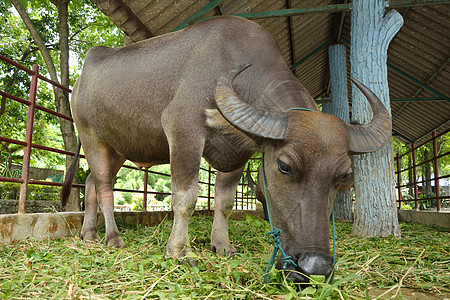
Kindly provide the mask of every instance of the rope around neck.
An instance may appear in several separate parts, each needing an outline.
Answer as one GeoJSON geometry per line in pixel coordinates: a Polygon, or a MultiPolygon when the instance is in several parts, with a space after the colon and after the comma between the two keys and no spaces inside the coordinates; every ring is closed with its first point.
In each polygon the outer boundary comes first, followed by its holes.
{"type": "MultiPolygon", "coordinates": [[[[261,166],[261,170],[263,175],[263,185],[268,217],[271,229],[265,236],[271,236],[274,241],[274,249],[272,253],[271,257],[264,276],[264,283],[270,283],[269,273],[275,262],[279,250],[281,256],[284,263],[282,268],[285,269],[288,265],[292,265],[299,270],[299,266],[293,261],[291,256],[287,255],[283,249],[281,243],[281,238],[282,230],[274,227],[272,222],[269,205],[267,190],[266,177],[264,167],[264,153],[263,153],[261,166]]],[[[333,269],[334,267],[336,255],[336,237],[335,228],[334,207],[332,213],[333,239],[333,258],[334,260],[333,265],[333,269]]],[[[306,108],[291,108],[286,110],[285,112],[295,110],[314,111],[306,108]]]]}
{"type": "Polygon", "coordinates": [[[263,174],[263,184],[266,204],[268,217],[271,229],[265,236],[271,235],[274,241],[274,249],[271,256],[269,263],[264,276],[264,283],[270,283],[270,278],[268,279],[270,269],[272,268],[276,260],[277,255],[279,250],[281,254],[284,263],[283,265],[283,269],[286,269],[287,265],[292,265],[297,268],[299,267],[292,259],[292,257],[286,254],[281,245],[281,237],[282,230],[274,227],[272,222],[268,200],[267,188],[265,172],[264,167],[264,155],[263,153],[261,165],[261,170],[263,174]]]}

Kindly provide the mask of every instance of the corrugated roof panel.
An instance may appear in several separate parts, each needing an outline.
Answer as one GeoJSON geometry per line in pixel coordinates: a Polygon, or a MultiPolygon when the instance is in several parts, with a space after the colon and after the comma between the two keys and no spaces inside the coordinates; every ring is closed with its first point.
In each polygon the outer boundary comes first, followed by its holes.
{"type": "MultiPolygon", "coordinates": [[[[419,83],[407,78],[412,77],[446,97],[450,97],[450,5],[428,5],[396,9],[405,16],[404,25],[391,43],[388,52],[388,63],[407,74],[401,74],[392,68],[388,69],[390,99],[403,98],[429,98],[438,96],[427,88],[421,87],[419,83]]],[[[310,56],[293,72],[313,97],[319,95],[327,96],[329,75],[327,47],[317,51],[320,46],[335,36],[338,31],[340,13],[334,14],[320,13],[285,17],[254,20],[263,26],[274,37],[287,64],[291,66],[305,57],[310,56]]],[[[170,32],[207,5],[211,0],[190,1],[186,0],[120,0],[91,0],[135,41],[148,37],[148,32],[157,35],[170,32]]],[[[404,141],[425,140],[422,136],[435,129],[439,132],[450,129],[450,101],[422,101],[420,102],[391,102],[394,129],[405,136],[404,141]]],[[[323,6],[343,2],[330,0],[224,0],[221,6],[216,7],[202,17],[225,14],[268,11],[286,9],[290,3],[291,8],[306,8],[323,6]]],[[[342,41],[347,47],[347,73],[350,79],[349,47],[351,24],[351,12],[346,12],[342,31],[342,41]]],[[[349,79],[349,98],[351,98],[351,84],[349,79]]]]}

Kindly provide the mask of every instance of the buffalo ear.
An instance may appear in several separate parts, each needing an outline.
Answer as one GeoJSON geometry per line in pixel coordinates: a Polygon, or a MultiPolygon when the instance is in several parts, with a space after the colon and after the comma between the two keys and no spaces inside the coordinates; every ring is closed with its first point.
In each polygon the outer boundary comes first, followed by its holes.
{"type": "Polygon", "coordinates": [[[274,111],[270,111],[254,107],[242,101],[236,94],[233,89],[232,84],[235,77],[244,70],[248,68],[250,64],[238,66],[238,67],[230,71],[225,75],[219,78],[215,91],[215,101],[220,112],[227,121],[240,130],[255,136],[260,137],[278,140],[284,140],[287,133],[289,121],[288,117],[284,112],[274,111]]]}
{"type": "Polygon", "coordinates": [[[358,87],[368,100],[373,110],[373,119],[368,125],[347,125],[347,130],[350,141],[350,154],[359,154],[368,153],[376,151],[386,144],[391,137],[392,129],[391,119],[389,113],[383,104],[375,94],[368,88],[357,80],[352,78],[352,82],[358,87]]]}

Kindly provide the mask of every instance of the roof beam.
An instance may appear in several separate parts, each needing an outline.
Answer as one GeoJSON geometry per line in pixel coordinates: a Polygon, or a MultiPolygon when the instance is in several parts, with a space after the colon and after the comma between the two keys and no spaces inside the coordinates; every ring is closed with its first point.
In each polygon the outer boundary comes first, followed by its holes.
{"type": "Polygon", "coordinates": [[[139,29],[143,30],[147,36],[147,38],[154,37],[154,35],[149,29],[140,19],[131,9],[130,7],[125,4],[122,0],[116,0],[116,1],[118,4],[136,24],[138,25],[139,29]]]}
{"type": "Polygon", "coordinates": [[[194,22],[221,4],[225,0],[213,0],[208,4],[201,9],[196,13],[181,24],[176,28],[172,31],[177,31],[182,29],[186,27],[191,23],[194,22]]]}
{"type": "MultiPolygon", "coordinates": [[[[430,84],[433,79],[442,72],[443,69],[447,66],[450,61],[450,58],[448,58],[446,62],[441,65],[436,72],[434,72],[431,76],[426,82],[426,84],[430,84]]],[[[423,89],[421,86],[414,94],[413,97],[416,97],[423,89]]]]}
{"type": "MultiPolygon", "coordinates": [[[[387,62],[387,67],[392,70],[411,81],[417,84],[423,88],[433,93],[438,96],[443,100],[450,101],[450,98],[434,89],[410,75],[396,67],[388,63],[387,62]]],[[[343,42],[349,44],[347,45],[351,45],[349,40],[342,38],[343,42]]]]}
{"type": "MultiPolygon", "coordinates": [[[[255,12],[240,14],[234,14],[237,16],[249,19],[255,19],[292,16],[308,14],[327,13],[334,13],[352,11],[352,3],[346,3],[344,4],[335,4],[323,6],[315,7],[304,8],[294,9],[289,9],[269,11],[259,12],[255,12]]],[[[396,1],[389,1],[388,6],[390,8],[397,8],[417,6],[431,5],[442,4],[449,4],[450,0],[400,0],[396,1]]]]}
{"type": "MultiPolygon", "coordinates": [[[[345,20],[346,14],[345,10],[344,12],[341,13],[341,15],[339,27],[336,40],[339,41],[341,40],[343,28],[345,20]]],[[[345,0],[344,3],[347,3],[348,1],[349,0],[345,0]]]]}
{"type": "Polygon", "coordinates": [[[450,120],[449,120],[444,123],[438,126],[432,130],[423,135],[415,140],[416,141],[418,141],[428,136],[433,132],[438,130],[447,125],[450,124],[450,120]]]}
{"type": "Polygon", "coordinates": [[[450,3],[450,1],[442,0],[397,0],[395,1],[387,1],[388,3],[387,7],[392,8],[400,8],[409,7],[420,6],[429,5],[446,4],[450,3]]]}
{"type": "Polygon", "coordinates": [[[295,9],[288,9],[271,11],[257,12],[238,14],[234,15],[237,16],[249,19],[274,18],[272,17],[284,17],[300,15],[308,14],[327,13],[334,13],[346,11],[351,11],[351,4],[335,4],[331,5],[315,7],[295,9]]]}
{"type": "Polygon", "coordinates": [[[387,66],[390,69],[401,75],[411,81],[417,84],[423,88],[433,93],[438,96],[447,101],[450,101],[450,98],[434,89],[410,75],[396,67],[388,63],[387,66]]]}
{"type": "Polygon", "coordinates": [[[398,98],[390,99],[391,102],[421,102],[432,101],[436,101],[445,100],[439,97],[431,97],[429,98],[398,98]]]}
{"type": "Polygon", "coordinates": [[[394,137],[399,137],[405,140],[406,142],[410,143],[414,142],[409,138],[407,137],[403,134],[398,131],[399,130],[392,129],[393,138],[394,137]]]}
{"type": "MultiPolygon", "coordinates": [[[[295,43],[293,32],[294,34],[294,26],[293,17],[288,17],[288,21],[289,25],[288,28],[288,32],[290,44],[291,60],[293,66],[295,63],[296,54],[295,50],[295,46],[294,41],[295,43]]],[[[292,5],[292,0],[286,0],[286,4],[288,9],[291,9],[292,5]]]]}
{"type": "Polygon", "coordinates": [[[332,43],[334,41],[333,37],[325,42],[317,48],[305,56],[292,66],[290,69],[292,71],[298,67],[301,64],[313,56],[318,52],[332,43]]]}

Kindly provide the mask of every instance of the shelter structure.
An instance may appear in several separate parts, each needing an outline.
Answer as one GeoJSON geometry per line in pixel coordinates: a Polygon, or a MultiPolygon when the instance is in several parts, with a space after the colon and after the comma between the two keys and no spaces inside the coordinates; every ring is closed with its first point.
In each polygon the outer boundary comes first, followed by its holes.
{"type": "MultiPolygon", "coordinates": [[[[298,79],[318,102],[330,100],[330,83],[328,47],[333,44],[343,44],[347,49],[347,65],[350,65],[350,51],[351,39],[350,34],[352,2],[347,0],[202,0],[196,1],[182,0],[149,1],[143,0],[91,0],[134,42],[180,29],[206,18],[222,15],[235,15],[251,19],[263,26],[275,38],[287,64],[298,79]]],[[[403,17],[404,24],[390,44],[388,52],[388,63],[389,93],[393,123],[393,135],[401,141],[408,144],[413,143],[420,144],[430,138],[433,131],[438,135],[450,129],[450,52],[450,0],[394,0],[388,1],[387,12],[395,8],[403,17]]],[[[351,107],[351,81],[347,79],[349,100],[351,107]]],[[[346,73],[350,79],[350,66],[346,73]]]]}

